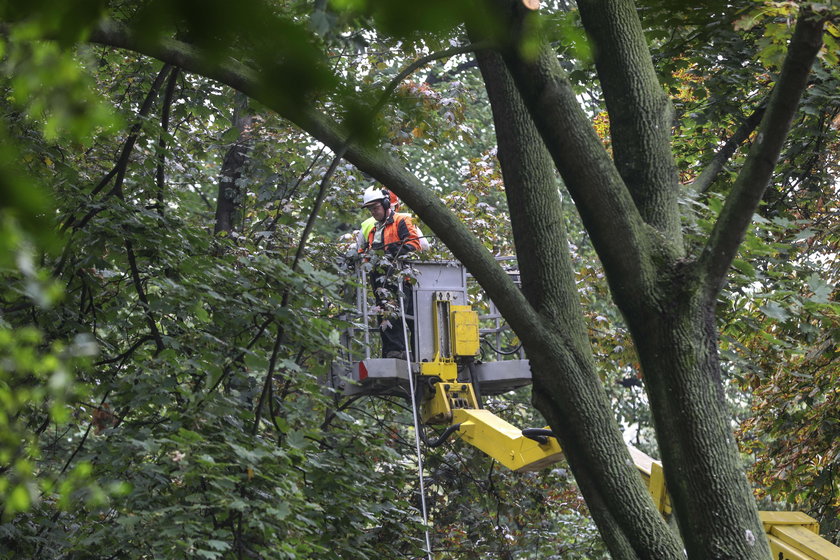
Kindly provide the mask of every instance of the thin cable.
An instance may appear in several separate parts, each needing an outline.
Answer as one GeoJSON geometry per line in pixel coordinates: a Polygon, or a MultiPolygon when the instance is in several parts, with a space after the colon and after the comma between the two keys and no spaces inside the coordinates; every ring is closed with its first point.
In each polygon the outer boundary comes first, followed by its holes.
{"type": "Polygon", "coordinates": [[[492,351],[498,354],[503,355],[512,355],[518,353],[522,347],[522,343],[518,344],[515,348],[509,351],[504,351],[497,348],[491,343],[486,339],[482,339],[481,342],[488,346],[492,351]]]}
{"type": "Polygon", "coordinates": [[[409,342],[407,323],[405,316],[404,296],[402,288],[402,282],[398,279],[397,289],[400,306],[400,314],[403,319],[402,323],[405,347],[407,370],[409,381],[412,407],[412,411],[415,433],[415,441],[418,463],[419,483],[421,499],[421,509],[423,521],[425,529],[425,541],[428,560],[432,560],[432,552],[428,521],[428,517],[425,493],[425,485],[423,471],[423,464],[421,450],[420,431],[415,390],[415,385],[411,365],[411,350],[409,342]]]}

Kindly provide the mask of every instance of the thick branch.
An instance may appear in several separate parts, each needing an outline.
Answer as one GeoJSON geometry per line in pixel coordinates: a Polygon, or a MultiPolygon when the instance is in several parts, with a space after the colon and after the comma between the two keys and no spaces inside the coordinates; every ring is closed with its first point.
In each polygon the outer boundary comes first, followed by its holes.
{"type": "Polygon", "coordinates": [[[704,285],[707,299],[713,300],[725,281],[728,268],[735,256],[753,215],[757,208],[768,185],[803,92],[806,87],[810,69],[822,45],[823,20],[818,18],[809,10],[802,9],[778,80],[771,97],[768,108],[744,166],[737,179],[698,262],[700,273],[705,274],[704,285]]]}
{"type": "MultiPolygon", "coordinates": [[[[430,191],[396,159],[384,151],[351,143],[347,145],[345,158],[356,166],[393,190],[437,235],[474,276],[523,340],[530,338],[535,347],[550,347],[550,341],[535,339],[542,331],[541,320],[518,289],[483,245],[435,194],[430,191]]],[[[196,72],[237,89],[275,110],[336,152],[344,145],[347,134],[325,116],[306,106],[298,106],[292,113],[286,105],[278,101],[272,89],[264,86],[256,71],[234,60],[213,64],[191,46],[175,40],[165,40],[151,45],[138,40],[127,28],[114,22],[104,22],[91,32],[90,40],[97,43],[131,50],[154,57],[191,72],[196,72]]]]}
{"type": "Polygon", "coordinates": [[[583,323],[570,256],[557,180],[553,162],[543,143],[499,54],[495,52],[478,53],[478,61],[492,109],[498,146],[498,156],[501,166],[512,229],[522,275],[523,291],[538,312],[564,326],[563,335],[576,341],[576,351],[584,356],[591,353],[586,327],[583,323]],[[552,258],[532,258],[536,255],[551,255],[552,258]]]}
{"type": "Polygon", "coordinates": [[[565,347],[554,355],[548,368],[540,360],[532,359],[531,366],[534,383],[534,402],[558,434],[566,456],[613,557],[617,560],[639,557],[635,551],[646,547],[645,539],[657,534],[655,547],[659,558],[680,558],[680,548],[652,504],[646,504],[650,499],[636,472],[626,467],[631,461],[621,434],[612,420],[610,404],[598,377],[575,283],[575,276],[567,242],[562,208],[552,161],[498,53],[480,53],[478,57],[493,112],[506,193],[522,276],[522,290],[548,324],[553,324],[555,336],[566,340],[565,347]],[[558,421],[558,415],[570,421],[558,421]]]}
{"type": "Polygon", "coordinates": [[[699,194],[705,193],[711,186],[719,173],[741,144],[745,142],[759,124],[765,113],[767,107],[763,102],[738,128],[735,132],[724,144],[697,178],[688,186],[699,194]]]}
{"type": "Polygon", "coordinates": [[[679,213],[677,207],[678,177],[670,146],[672,106],[658,80],[633,0],[580,0],[578,4],[583,24],[594,44],[595,60],[610,119],[610,128],[614,157],[618,170],[634,199],[645,222],[666,233],[671,243],[680,243],[681,235],[679,213]]]}
{"type": "MultiPolygon", "coordinates": [[[[645,286],[653,286],[656,270],[649,266],[653,229],[646,225],[621,177],[587,116],[578,103],[576,95],[553,50],[544,45],[536,58],[525,58],[515,43],[502,52],[507,66],[553,160],[576,204],[577,209],[610,278],[612,290],[632,301],[645,293],[645,286]]],[[[524,14],[520,5],[515,3],[507,12],[511,29],[521,28],[524,14]]],[[[509,0],[497,0],[507,5],[509,0]]]]}

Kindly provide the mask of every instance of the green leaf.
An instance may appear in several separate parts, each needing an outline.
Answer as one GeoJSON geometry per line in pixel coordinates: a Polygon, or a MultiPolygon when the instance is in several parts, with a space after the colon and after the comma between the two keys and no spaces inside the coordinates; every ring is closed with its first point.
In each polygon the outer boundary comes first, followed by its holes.
{"type": "Polygon", "coordinates": [[[813,293],[809,300],[815,303],[825,304],[829,303],[833,288],[822,278],[815,274],[808,278],[808,286],[813,293]]]}
{"type": "Polygon", "coordinates": [[[8,515],[13,515],[16,513],[24,512],[29,509],[31,502],[29,491],[25,485],[21,484],[15,487],[9,495],[5,507],[5,513],[8,515]]]}
{"type": "Polygon", "coordinates": [[[749,278],[754,278],[756,274],[755,268],[748,262],[741,259],[735,259],[732,264],[737,270],[749,278]]]}
{"type": "Polygon", "coordinates": [[[789,312],[783,307],[777,303],[771,301],[760,307],[760,311],[770,318],[778,320],[783,321],[787,320],[790,316],[789,312]]]}
{"type": "Polygon", "coordinates": [[[231,547],[229,543],[225,541],[220,541],[211,539],[203,542],[208,546],[214,550],[221,551],[229,550],[231,547]]]}

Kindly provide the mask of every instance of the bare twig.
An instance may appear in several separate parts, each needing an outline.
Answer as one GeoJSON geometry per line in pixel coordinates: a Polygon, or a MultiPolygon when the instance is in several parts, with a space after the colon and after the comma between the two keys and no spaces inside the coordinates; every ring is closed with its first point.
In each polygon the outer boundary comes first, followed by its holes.
{"type": "Polygon", "coordinates": [[[696,192],[701,194],[707,191],[713,183],[715,179],[726,163],[732,156],[741,144],[746,141],[759,124],[766,110],[766,98],[757,109],[748,117],[742,123],[729,139],[728,139],[701,173],[688,187],[696,192]]]}

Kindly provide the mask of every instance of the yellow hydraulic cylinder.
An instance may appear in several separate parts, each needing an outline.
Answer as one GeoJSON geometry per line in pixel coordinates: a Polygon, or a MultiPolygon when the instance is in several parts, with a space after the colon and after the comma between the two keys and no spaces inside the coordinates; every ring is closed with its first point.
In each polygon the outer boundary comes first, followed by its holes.
{"type": "Polygon", "coordinates": [[[519,472],[537,471],[561,460],[562,452],[556,439],[549,436],[545,445],[522,435],[521,430],[483,409],[452,409],[452,424],[460,424],[459,433],[464,440],[498,461],[507,468],[519,472]]]}
{"type": "Polygon", "coordinates": [[[452,410],[457,409],[478,409],[477,399],[472,384],[468,383],[438,383],[432,396],[423,403],[421,410],[421,419],[424,424],[452,424],[452,410]]]}

